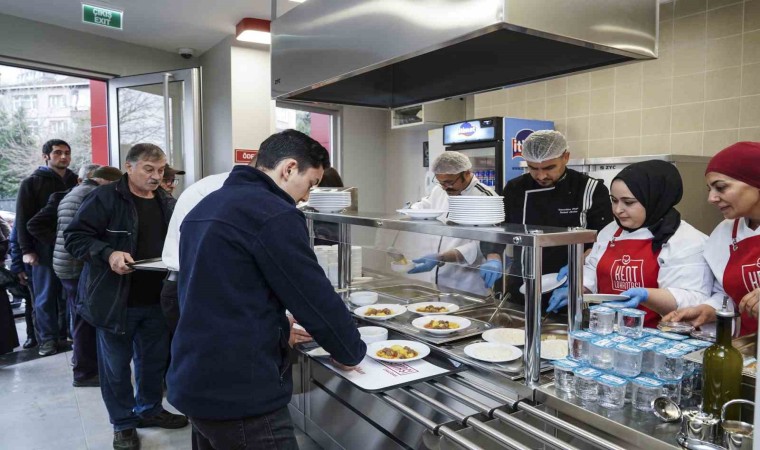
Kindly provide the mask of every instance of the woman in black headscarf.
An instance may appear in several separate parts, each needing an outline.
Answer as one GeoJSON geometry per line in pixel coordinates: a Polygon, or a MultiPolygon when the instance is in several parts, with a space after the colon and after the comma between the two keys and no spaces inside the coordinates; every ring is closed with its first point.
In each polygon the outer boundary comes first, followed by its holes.
{"type": "MultiPolygon", "coordinates": [[[[655,327],[662,316],[678,308],[702,303],[709,297],[712,286],[712,275],[702,253],[707,236],[682,220],[675,207],[682,198],[683,188],[680,175],[673,165],[663,161],[653,160],[633,164],[624,168],[612,181],[610,195],[615,220],[599,232],[596,243],[586,259],[584,269],[584,288],[589,293],[617,294],[628,296],[629,300],[616,304],[646,311],[645,326],[655,327]]],[[[549,310],[560,308],[563,299],[561,291],[553,295],[549,310]]]]}

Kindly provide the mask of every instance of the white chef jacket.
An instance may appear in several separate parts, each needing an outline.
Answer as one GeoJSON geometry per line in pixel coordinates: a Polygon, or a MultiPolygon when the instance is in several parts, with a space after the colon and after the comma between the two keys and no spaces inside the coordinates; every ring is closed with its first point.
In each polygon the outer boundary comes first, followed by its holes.
{"type": "Polygon", "coordinates": [[[179,257],[180,227],[182,222],[188,213],[204,198],[211,193],[221,188],[229,175],[229,172],[208,176],[194,183],[182,192],[175,206],[168,228],[162,253],[162,260],[169,270],[175,271],[179,271],[179,257]]]}
{"type": "MultiPolygon", "coordinates": [[[[460,264],[454,263],[447,263],[430,273],[432,278],[430,281],[441,286],[471,293],[477,295],[485,295],[487,291],[484,280],[479,276],[479,266],[486,261],[480,250],[480,241],[447,237],[436,237],[430,253],[442,253],[455,249],[460,252],[466,262],[460,264]]],[[[429,209],[449,211],[449,196],[440,185],[435,184],[429,196],[412,205],[411,209],[429,209]]],[[[492,196],[496,195],[491,188],[481,183],[474,175],[471,182],[460,194],[464,196],[492,196]]],[[[441,214],[439,219],[444,220],[449,213],[441,214]]]]}
{"type": "MultiPolygon", "coordinates": [[[[722,309],[723,299],[726,294],[723,287],[723,281],[724,273],[730,257],[730,246],[732,242],[732,235],[734,219],[722,221],[714,230],[706,242],[704,251],[705,257],[714,276],[714,281],[711,298],[708,303],[717,310],[722,309]]],[[[760,226],[755,231],[749,227],[747,218],[744,218],[739,221],[737,232],[737,243],[745,239],[760,235],[760,226]]],[[[730,299],[727,303],[730,311],[734,311],[733,303],[730,299]]],[[[742,299],[736,299],[737,302],[742,299]]]]}
{"type": "MultiPolygon", "coordinates": [[[[678,309],[703,303],[709,299],[713,283],[713,277],[704,255],[704,249],[707,236],[683,220],[681,224],[673,236],[663,245],[658,257],[658,261],[660,268],[658,276],[658,284],[660,288],[668,289],[675,299],[678,309]]],[[[597,265],[607,249],[609,243],[620,226],[614,220],[600,231],[590,253],[585,260],[583,276],[584,287],[597,294],[597,265]]],[[[632,232],[623,230],[617,241],[632,239],[652,239],[653,235],[648,228],[641,228],[632,232]]]]}

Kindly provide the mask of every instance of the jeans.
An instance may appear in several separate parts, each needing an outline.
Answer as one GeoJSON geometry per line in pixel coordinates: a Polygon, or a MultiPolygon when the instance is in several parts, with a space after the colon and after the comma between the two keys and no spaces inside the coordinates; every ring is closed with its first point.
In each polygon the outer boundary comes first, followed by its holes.
{"type": "Polygon", "coordinates": [[[177,281],[164,280],[162,288],[160,301],[163,312],[170,330],[173,335],[176,330],[179,318],[178,292],[177,285],[177,281]]]}
{"type": "Polygon", "coordinates": [[[60,335],[59,322],[59,300],[62,295],[62,286],[52,267],[45,265],[39,264],[32,267],[32,274],[34,290],[34,312],[36,321],[35,325],[39,335],[40,343],[51,341],[57,341],[60,335]]]}
{"type": "Polygon", "coordinates": [[[162,385],[169,352],[169,332],[159,304],[150,306],[127,308],[127,322],[124,334],[116,334],[100,328],[96,329],[98,359],[101,393],[115,431],[120,431],[136,427],[139,419],[153,416],[163,411],[162,402],[163,392],[162,385]],[[136,389],[132,386],[130,360],[134,360],[136,389]]]}
{"type": "Polygon", "coordinates": [[[298,445],[294,433],[293,423],[287,406],[273,412],[260,416],[241,419],[220,421],[201,419],[190,419],[193,425],[192,444],[192,450],[298,450],[298,445]]]}
{"type": "Polygon", "coordinates": [[[96,337],[96,329],[82,318],[76,311],[76,307],[78,295],[87,295],[83,277],[82,279],[65,279],[61,280],[66,298],[68,309],[71,313],[73,320],[73,325],[71,334],[73,341],[73,352],[72,359],[74,380],[79,381],[94,377],[98,374],[97,348],[96,337]]]}

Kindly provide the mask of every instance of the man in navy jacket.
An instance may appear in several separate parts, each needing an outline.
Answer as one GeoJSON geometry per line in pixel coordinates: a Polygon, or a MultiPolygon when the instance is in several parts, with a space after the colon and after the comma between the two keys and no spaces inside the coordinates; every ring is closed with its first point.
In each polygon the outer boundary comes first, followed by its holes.
{"type": "Polygon", "coordinates": [[[320,267],[309,243],[305,217],[296,207],[296,202],[306,196],[310,188],[317,185],[329,163],[329,154],[319,143],[300,132],[288,130],[269,137],[261,144],[256,167],[238,166],[231,173],[222,188],[208,195],[186,217],[182,225],[180,240],[180,270],[178,282],[180,318],[172,344],[172,362],[167,376],[169,401],[190,418],[194,426],[193,447],[203,449],[298,449],[287,405],[292,394],[292,380],[288,357],[289,323],[285,313],[286,307],[342,369],[359,364],[366,353],[366,345],[362,342],[348,311],[320,267]]]}

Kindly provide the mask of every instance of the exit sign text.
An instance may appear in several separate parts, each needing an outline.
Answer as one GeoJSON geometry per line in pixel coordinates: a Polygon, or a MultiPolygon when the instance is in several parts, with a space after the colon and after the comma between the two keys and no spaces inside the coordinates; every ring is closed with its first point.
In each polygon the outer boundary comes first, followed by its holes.
{"type": "Polygon", "coordinates": [[[82,4],[83,12],[83,22],[110,28],[123,29],[123,11],[115,10],[93,5],[82,4]]]}

